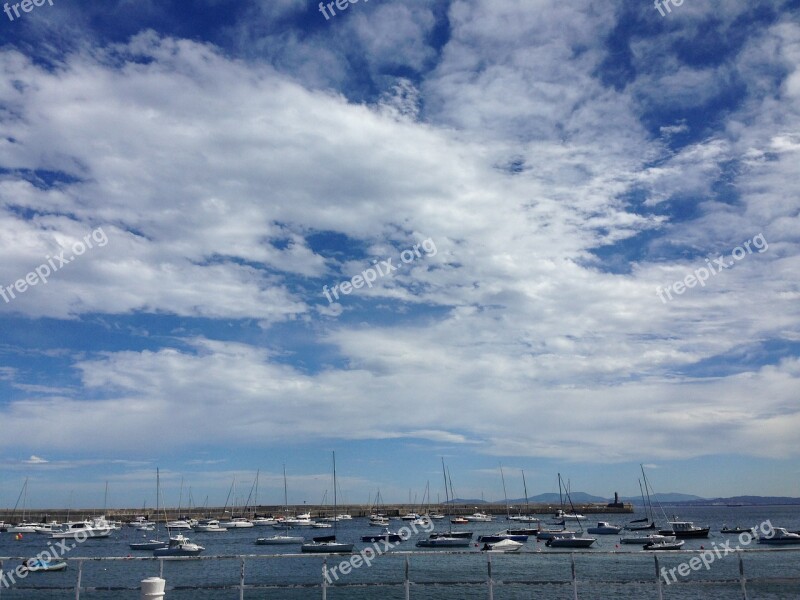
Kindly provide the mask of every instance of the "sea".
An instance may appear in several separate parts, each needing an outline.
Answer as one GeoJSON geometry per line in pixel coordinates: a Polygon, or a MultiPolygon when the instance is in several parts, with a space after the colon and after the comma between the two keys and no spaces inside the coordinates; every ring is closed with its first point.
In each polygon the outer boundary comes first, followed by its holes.
{"type": "MultiPolygon", "coordinates": [[[[356,543],[353,557],[301,555],[298,546],[256,546],[255,539],[281,533],[271,527],[236,529],[223,533],[184,533],[194,542],[204,545],[203,560],[138,560],[153,553],[130,551],[129,544],[153,536],[125,526],[106,539],[90,539],[67,550],[68,568],[61,572],[33,573],[11,584],[7,573],[21,563],[19,558],[33,556],[54,544],[46,535],[0,533],[0,559],[5,579],[0,580],[0,600],[76,598],[76,586],[80,572],[80,600],[140,599],[138,588],[142,579],[161,575],[166,581],[166,600],[276,599],[399,600],[407,597],[433,600],[494,599],[634,600],[663,598],[668,600],[745,598],[763,600],[800,599],[800,549],[769,547],[743,536],[719,533],[723,525],[751,528],[778,526],[800,531],[800,506],[733,506],[664,507],[669,516],[711,526],[710,538],[687,540],[683,550],[706,551],[707,566],[689,562],[697,552],[660,552],[657,557],[662,576],[657,582],[656,557],[635,545],[620,545],[618,536],[600,536],[592,549],[580,550],[552,549],[531,537],[519,554],[486,554],[475,540],[470,548],[451,551],[415,548],[415,541],[428,535],[422,530],[390,548],[360,542],[361,536],[381,532],[361,518],[339,522],[336,533],[339,541],[356,543]],[[323,589],[323,559],[328,570],[339,567],[323,589]],[[98,557],[115,557],[105,561],[79,560],[98,557]],[[243,569],[245,588],[239,589],[243,569]],[[743,592],[741,567],[746,581],[743,592]]],[[[454,526],[475,532],[474,538],[519,525],[497,516],[493,522],[454,526]]],[[[640,515],[621,514],[615,515],[588,515],[584,528],[602,520],[621,525],[640,515]]],[[[331,534],[334,530],[299,528],[291,533],[307,537],[331,534]]],[[[435,521],[436,532],[448,531],[448,520],[435,521]]],[[[395,532],[407,523],[393,519],[391,529],[395,532]]],[[[545,525],[548,515],[540,515],[545,525]]]]}

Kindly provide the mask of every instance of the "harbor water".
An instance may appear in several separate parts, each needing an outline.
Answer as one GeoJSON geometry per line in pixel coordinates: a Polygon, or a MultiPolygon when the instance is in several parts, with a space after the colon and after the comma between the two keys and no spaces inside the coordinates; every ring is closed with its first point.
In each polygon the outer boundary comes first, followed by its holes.
{"type": "MultiPolygon", "coordinates": [[[[154,534],[124,527],[106,539],[90,539],[63,553],[69,567],[61,572],[33,573],[11,585],[0,585],[0,600],[74,598],[79,571],[81,580],[80,599],[139,599],[136,589],[143,578],[162,575],[167,583],[166,600],[281,599],[329,598],[362,600],[416,598],[451,600],[470,598],[519,599],[543,598],[557,599],[625,599],[664,598],[670,600],[710,598],[743,598],[739,554],[744,571],[747,599],[800,599],[800,549],[773,548],[753,542],[742,544],[746,536],[720,534],[721,526],[757,527],[765,523],[794,530],[800,529],[800,507],[717,507],[665,508],[669,513],[678,512],[679,519],[712,526],[709,538],[687,540],[682,552],[658,552],[658,564],[666,573],[697,555],[686,551],[727,547],[742,552],[718,552],[707,569],[703,566],[684,577],[674,570],[676,582],[666,576],[657,583],[654,553],[643,552],[639,545],[620,545],[618,535],[599,536],[596,544],[588,550],[556,550],[531,537],[520,554],[483,554],[476,537],[517,525],[500,516],[490,523],[472,523],[457,527],[475,532],[472,547],[448,552],[415,548],[415,540],[428,536],[422,529],[408,540],[394,545],[360,543],[361,536],[381,532],[360,518],[338,523],[338,540],[356,543],[354,553],[371,546],[377,555],[369,565],[350,560],[356,568],[342,568],[349,556],[299,555],[299,546],[257,546],[254,539],[281,533],[270,527],[234,529],[223,533],[186,532],[187,537],[205,547],[201,560],[135,560],[151,556],[151,552],[131,552],[129,543],[147,540],[154,534]],[[323,591],[323,559],[329,571],[338,567],[323,591]],[[117,560],[83,560],[100,557],[113,557],[117,560]],[[245,587],[240,589],[243,568],[245,587]]],[[[0,533],[0,555],[6,575],[18,565],[21,557],[32,557],[54,543],[45,535],[0,533]]],[[[291,533],[307,537],[330,534],[332,529],[299,528],[291,533]]],[[[589,516],[582,526],[592,526],[599,520],[609,520],[609,515],[589,516]]],[[[448,520],[435,521],[436,531],[448,531],[448,520]]],[[[615,523],[621,525],[638,515],[619,515],[615,523]]],[[[407,523],[393,519],[391,529],[397,530],[407,523]]]]}

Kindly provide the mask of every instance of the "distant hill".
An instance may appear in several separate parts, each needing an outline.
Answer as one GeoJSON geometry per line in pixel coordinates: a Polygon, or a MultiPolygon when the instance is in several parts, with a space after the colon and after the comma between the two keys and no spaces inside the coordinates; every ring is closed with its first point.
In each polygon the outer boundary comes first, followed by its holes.
{"type": "MultiPolygon", "coordinates": [[[[720,497],[711,499],[689,494],[673,492],[674,493],[659,493],[651,496],[652,501],[667,505],[677,504],[702,506],[719,505],[760,505],[800,505],[800,498],[768,496],[750,496],[720,497]]],[[[609,497],[601,497],[582,492],[571,492],[570,496],[574,504],[608,503],[614,500],[609,497]]],[[[543,493],[528,498],[528,503],[539,504],[559,505],[559,493],[543,493]]],[[[457,499],[449,501],[451,504],[477,506],[483,504],[504,504],[502,499],[490,501],[478,499],[457,499]]],[[[641,495],[634,497],[620,497],[620,501],[638,506],[643,506],[641,495]]],[[[508,499],[509,505],[518,505],[526,503],[524,498],[508,499]]]]}

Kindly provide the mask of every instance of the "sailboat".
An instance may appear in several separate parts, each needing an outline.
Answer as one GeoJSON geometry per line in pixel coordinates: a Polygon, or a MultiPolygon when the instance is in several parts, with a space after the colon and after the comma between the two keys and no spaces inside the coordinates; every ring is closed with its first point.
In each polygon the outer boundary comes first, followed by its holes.
{"type": "MultiPolygon", "coordinates": [[[[457,537],[452,531],[452,524],[449,524],[449,532],[446,534],[441,534],[431,533],[428,539],[419,540],[416,544],[417,547],[438,548],[469,547],[471,544],[472,532],[463,532],[469,534],[469,537],[457,537]]],[[[445,484],[446,503],[449,507],[448,482],[448,475],[442,458],[443,475],[445,484]]]]}
{"type": "MultiPolygon", "coordinates": [[[[334,521],[334,534],[331,536],[324,536],[324,538],[318,538],[311,542],[306,542],[301,545],[301,551],[308,553],[352,553],[354,544],[338,542],[336,538],[337,521],[334,521]]],[[[334,515],[337,511],[337,492],[336,475],[335,452],[332,452],[333,472],[334,506],[334,515]]]]}
{"type": "MultiPolygon", "coordinates": [[[[645,482],[644,491],[642,488],[642,479],[639,480],[640,491],[642,498],[645,511],[645,518],[633,520],[629,523],[649,523],[646,525],[629,525],[625,528],[631,531],[638,531],[655,530],[656,528],[655,520],[652,508],[652,504],[650,496],[648,483],[645,476],[645,482]],[[645,500],[645,490],[647,494],[647,500],[645,500]]],[[[644,476],[643,466],[641,464],[640,467],[644,476]]]]}
{"type": "MultiPolygon", "coordinates": [[[[561,548],[586,548],[591,546],[596,540],[596,538],[590,537],[583,537],[583,529],[579,519],[576,520],[580,528],[580,535],[573,532],[567,532],[557,533],[545,542],[548,547],[561,548]]],[[[574,516],[581,516],[576,513],[568,490],[564,489],[574,516]]],[[[561,492],[562,480],[559,472],[558,476],[560,493],[561,492]]],[[[565,515],[571,513],[565,513],[563,509],[563,499],[562,502],[562,507],[559,511],[560,514],[565,515]]]]}
{"type": "Polygon", "coordinates": [[[536,517],[530,515],[528,494],[524,472],[524,470],[521,470],[523,482],[525,498],[525,504],[526,508],[525,515],[520,514],[510,516],[509,519],[513,521],[524,523],[534,523],[538,526],[535,528],[522,528],[506,529],[507,533],[514,535],[537,535],[541,528],[540,525],[540,520],[536,517]]]}
{"type": "MultiPolygon", "coordinates": [[[[284,535],[279,535],[257,538],[255,543],[258,545],[283,545],[303,543],[305,538],[301,536],[293,536],[289,535],[289,526],[286,522],[284,535]]],[[[283,467],[284,491],[285,502],[284,507],[285,511],[284,515],[288,516],[288,491],[287,487],[285,463],[283,467]]]]}
{"type": "Polygon", "coordinates": [[[158,538],[158,517],[160,494],[160,472],[157,467],[157,493],[156,506],[155,525],[156,533],[155,535],[156,539],[152,539],[147,542],[133,543],[129,544],[131,550],[142,551],[152,551],[154,550],[168,547],[169,543],[166,541],[160,541],[158,538]]]}

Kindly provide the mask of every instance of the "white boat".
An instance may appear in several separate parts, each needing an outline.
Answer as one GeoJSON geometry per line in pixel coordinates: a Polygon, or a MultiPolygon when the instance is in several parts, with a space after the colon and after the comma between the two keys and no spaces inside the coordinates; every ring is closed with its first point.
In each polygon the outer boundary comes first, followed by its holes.
{"type": "Polygon", "coordinates": [[[261,517],[257,517],[251,520],[253,526],[269,526],[273,525],[277,522],[275,518],[261,517]]]}
{"type": "Polygon", "coordinates": [[[130,527],[137,528],[151,526],[156,524],[152,521],[148,520],[145,516],[137,516],[126,524],[130,527]]]}
{"type": "Polygon", "coordinates": [[[771,536],[760,536],[758,540],[759,544],[776,545],[795,545],[800,544],[800,534],[790,532],[786,529],[781,527],[774,527],[771,536]]]}
{"type": "Polygon", "coordinates": [[[416,543],[416,547],[441,548],[468,547],[473,543],[470,538],[453,537],[443,534],[443,535],[426,539],[420,540],[416,543]]]}
{"type": "Polygon", "coordinates": [[[208,519],[206,520],[200,521],[193,527],[194,531],[204,533],[210,533],[227,532],[229,529],[221,527],[219,521],[215,519],[208,519]]]}
{"type": "Polygon", "coordinates": [[[618,535],[621,531],[623,527],[612,525],[606,522],[600,521],[596,527],[587,528],[587,533],[595,535],[618,535]]]}
{"type": "MultiPolygon", "coordinates": [[[[137,517],[133,522],[139,531],[148,531],[151,524],[156,531],[156,539],[150,539],[146,541],[129,543],[130,549],[136,551],[151,551],[168,547],[169,541],[162,541],[158,539],[158,523],[149,521],[142,517],[137,517]]],[[[160,471],[157,467],[156,510],[156,517],[158,516],[160,501],[160,471]]]]}
{"type": "Polygon", "coordinates": [[[48,572],[64,571],[67,567],[67,563],[65,561],[57,562],[52,562],[46,559],[36,558],[30,558],[25,561],[21,567],[22,573],[48,572]]]}
{"type": "Polygon", "coordinates": [[[587,517],[581,514],[575,513],[569,513],[559,509],[555,515],[555,519],[560,519],[564,521],[582,521],[587,519],[587,517]]]}
{"type": "Polygon", "coordinates": [[[105,538],[109,536],[112,530],[110,526],[103,520],[97,520],[70,522],[64,524],[63,529],[58,531],[54,531],[51,535],[51,539],[70,539],[105,538]]]}
{"type": "Polygon", "coordinates": [[[492,516],[482,512],[477,512],[470,515],[464,517],[467,521],[472,522],[490,522],[494,519],[492,516]]]}
{"type": "Polygon", "coordinates": [[[559,548],[589,548],[596,540],[596,538],[588,537],[580,537],[573,532],[568,534],[555,534],[552,538],[547,540],[546,544],[548,547],[559,548]]]}
{"type": "Polygon", "coordinates": [[[314,522],[312,526],[312,527],[317,528],[331,528],[334,526],[330,523],[314,522]]]}
{"type": "Polygon", "coordinates": [[[180,519],[178,520],[168,521],[166,524],[166,528],[169,530],[192,530],[192,524],[186,520],[180,519]]]}
{"type": "Polygon", "coordinates": [[[539,529],[536,534],[537,540],[549,540],[558,535],[565,534],[574,534],[575,532],[570,530],[562,529],[557,530],[555,529],[539,529]]]}
{"type": "Polygon", "coordinates": [[[390,520],[386,517],[376,516],[372,516],[369,520],[369,526],[384,528],[391,526],[390,520]]]}
{"type": "MultiPolygon", "coordinates": [[[[334,535],[325,537],[324,541],[318,541],[306,542],[301,545],[301,552],[306,553],[352,553],[354,546],[352,543],[343,543],[336,540],[336,521],[334,521],[334,535]]],[[[332,453],[333,473],[334,507],[334,513],[336,512],[337,502],[337,491],[336,475],[335,452],[332,453]]]]}
{"type": "Polygon", "coordinates": [[[193,556],[200,554],[205,548],[189,541],[189,539],[180,534],[170,538],[168,546],[164,548],[158,548],[153,551],[153,556],[158,557],[193,556]]]}
{"type": "Polygon", "coordinates": [[[54,521],[49,523],[42,523],[37,525],[34,531],[38,534],[51,534],[54,530],[58,530],[60,526],[57,522],[54,521]]]}
{"type": "Polygon", "coordinates": [[[227,521],[220,522],[219,526],[226,529],[243,528],[251,528],[255,525],[250,521],[243,517],[234,517],[227,521]]]}
{"type": "Polygon", "coordinates": [[[636,544],[643,545],[652,542],[675,541],[675,536],[666,536],[659,534],[651,534],[651,535],[620,537],[620,543],[625,544],[636,544]]]}
{"type": "Polygon", "coordinates": [[[530,515],[518,515],[511,515],[508,520],[526,523],[536,523],[540,522],[540,519],[534,516],[530,515]]]}
{"type": "Polygon", "coordinates": [[[420,518],[420,515],[414,512],[410,512],[400,517],[401,520],[412,521],[414,521],[420,518]]]}
{"type": "Polygon", "coordinates": [[[506,539],[493,543],[487,543],[482,550],[495,553],[515,553],[520,551],[524,544],[510,539],[506,539]]]}
{"type": "Polygon", "coordinates": [[[34,523],[23,522],[23,523],[8,527],[7,530],[8,533],[35,533],[40,524],[34,523]]]}

